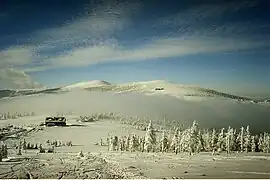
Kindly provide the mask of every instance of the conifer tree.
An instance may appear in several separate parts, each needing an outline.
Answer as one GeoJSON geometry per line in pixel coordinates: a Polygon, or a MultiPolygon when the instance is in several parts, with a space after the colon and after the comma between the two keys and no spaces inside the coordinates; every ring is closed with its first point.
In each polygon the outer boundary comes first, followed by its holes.
{"type": "Polygon", "coordinates": [[[130,135],[129,134],[126,138],[125,143],[125,151],[129,151],[130,135]]]}
{"type": "Polygon", "coordinates": [[[241,127],[239,135],[239,137],[240,151],[243,152],[244,150],[244,146],[245,148],[244,143],[245,142],[244,139],[245,134],[244,131],[244,127],[241,127]]]}
{"type": "Polygon", "coordinates": [[[216,133],[216,130],[214,129],[212,130],[211,141],[211,145],[212,151],[216,151],[217,145],[217,141],[218,141],[216,133]]]}
{"type": "Polygon", "coordinates": [[[269,134],[266,134],[265,140],[264,143],[264,151],[265,153],[269,153],[270,151],[270,138],[269,134]]]}
{"type": "Polygon", "coordinates": [[[145,138],[143,135],[141,138],[140,136],[140,151],[143,152],[144,152],[145,138]]]}
{"type": "Polygon", "coordinates": [[[201,131],[198,132],[197,143],[196,152],[198,153],[204,150],[204,148],[205,144],[204,146],[205,143],[203,139],[201,131]]]}
{"type": "Polygon", "coordinates": [[[198,133],[199,135],[199,129],[197,121],[193,121],[193,123],[189,131],[189,138],[188,145],[189,153],[191,154],[195,152],[199,143],[198,133]]]}
{"type": "Polygon", "coordinates": [[[232,151],[237,151],[238,149],[237,137],[237,133],[236,129],[231,130],[233,131],[232,138],[232,151]]]}
{"type": "Polygon", "coordinates": [[[258,148],[259,152],[263,152],[263,134],[260,134],[258,142],[258,148]]]}
{"type": "Polygon", "coordinates": [[[263,142],[263,147],[262,145],[263,149],[263,152],[267,153],[268,151],[268,144],[269,144],[267,136],[268,137],[269,137],[267,133],[265,132],[264,131],[263,142]]]}
{"type": "Polygon", "coordinates": [[[251,136],[251,152],[255,152],[256,151],[256,147],[255,136],[251,136]]]}
{"type": "Polygon", "coordinates": [[[3,158],[2,155],[2,149],[0,149],[0,161],[1,163],[3,158]]]}
{"type": "Polygon", "coordinates": [[[222,128],[220,134],[218,136],[218,140],[217,144],[219,151],[224,151],[226,146],[225,137],[224,128],[222,128]]]}
{"type": "Polygon", "coordinates": [[[19,144],[18,151],[17,155],[22,155],[22,151],[21,153],[22,147],[22,142],[20,140],[19,144]]]}
{"type": "MultiPolygon", "coordinates": [[[[170,144],[170,148],[169,149],[174,152],[175,152],[176,149],[178,145],[179,136],[178,138],[180,132],[179,128],[176,128],[176,129],[173,136],[170,144]]],[[[163,133],[165,133],[164,130],[163,133]]]]}
{"type": "Polygon", "coordinates": [[[204,130],[206,131],[203,133],[204,149],[206,151],[210,151],[211,149],[211,138],[208,130],[204,130]]]}
{"type": "Polygon", "coordinates": [[[250,133],[249,126],[247,126],[246,129],[244,141],[245,152],[249,152],[251,148],[251,137],[250,133]]]}
{"type": "Polygon", "coordinates": [[[138,146],[136,140],[136,136],[133,134],[130,139],[129,147],[129,151],[132,152],[136,151],[138,146]]]}
{"type": "Polygon", "coordinates": [[[168,148],[168,138],[165,131],[163,131],[160,141],[160,150],[163,154],[163,152],[167,152],[168,148]]]}
{"type": "Polygon", "coordinates": [[[150,120],[148,127],[147,128],[147,129],[145,137],[145,143],[144,148],[146,152],[149,152],[154,150],[156,143],[156,135],[153,128],[152,123],[150,120]]]}
{"type": "Polygon", "coordinates": [[[109,139],[109,151],[114,151],[115,149],[114,137],[112,136],[110,136],[109,139]]]}
{"type": "Polygon", "coordinates": [[[25,138],[23,141],[23,150],[26,150],[27,148],[27,144],[25,138]]]}
{"type": "Polygon", "coordinates": [[[8,153],[7,146],[8,145],[4,144],[2,146],[2,158],[7,158],[8,157],[8,153]]]}

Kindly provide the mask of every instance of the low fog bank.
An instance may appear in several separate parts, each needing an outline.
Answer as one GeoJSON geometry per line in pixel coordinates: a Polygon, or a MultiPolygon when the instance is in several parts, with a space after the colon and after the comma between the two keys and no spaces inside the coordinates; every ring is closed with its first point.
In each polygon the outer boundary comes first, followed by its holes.
{"type": "Polygon", "coordinates": [[[88,115],[93,113],[106,112],[120,112],[126,115],[145,117],[150,117],[153,121],[156,119],[163,119],[164,116],[171,120],[177,120],[182,122],[183,124],[188,125],[194,120],[198,121],[201,127],[206,128],[213,128],[228,127],[229,125],[232,127],[239,127],[242,125],[250,125],[252,132],[270,131],[270,110],[269,106],[265,106],[254,104],[239,104],[229,100],[212,99],[200,101],[187,101],[168,96],[147,96],[137,93],[116,94],[105,92],[91,92],[80,90],[58,94],[46,94],[34,96],[30,96],[18,97],[10,99],[4,99],[0,100],[0,112],[35,112],[44,115],[55,115],[56,112],[73,112],[79,115],[88,115]]]}

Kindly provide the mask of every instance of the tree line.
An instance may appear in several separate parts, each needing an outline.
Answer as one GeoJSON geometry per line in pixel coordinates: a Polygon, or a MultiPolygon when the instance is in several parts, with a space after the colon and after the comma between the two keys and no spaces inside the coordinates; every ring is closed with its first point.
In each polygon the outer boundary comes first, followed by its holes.
{"type": "Polygon", "coordinates": [[[210,130],[201,130],[196,120],[193,122],[191,127],[184,130],[180,130],[182,129],[177,127],[174,133],[170,133],[164,130],[159,137],[153,127],[151,120],[147,128],[144,136],[138,136],[134,134],[130,134],[127,136],[117,137],[119,136],[110,136],[107,138],[108,148],[109,151],[128,151],[133,152],[137,151],[144,152],[171,152],[176,153],[185,152],[189,152],[190,154],[202,152],[212,152],[213,154],[218,153],[225,152],[229,153],[234,152],[259,152],[270,153],[270,133],[262,133],[258,135],[251,135],[250,126],[242,127],[237,132],[237,129],[229,127],[227,129],[223,128],[219,130],[214,129],[210,130]]]}

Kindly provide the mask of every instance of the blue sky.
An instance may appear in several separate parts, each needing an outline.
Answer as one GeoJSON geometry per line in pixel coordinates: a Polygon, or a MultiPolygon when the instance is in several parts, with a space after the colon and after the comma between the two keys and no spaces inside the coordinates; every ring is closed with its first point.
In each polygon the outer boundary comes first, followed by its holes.
{"type": "Polygon", "coordinates": [[[184,84],[194,84],[204,87],[214,88],[226,92],[259,95],[270,95],[270,2],[266,0],[232,0],[208,0],[204,1],[194,0],[182,1],[172,0],[140,1],[114,0],[84,1],[68,0],[27,1],[3,0],[0,7],[0,88],[22,88],[37,87],[41,84],[48,87],[70,84],[75,82],[100,79],[113,83],[120,83],[161,79],[184,84]]]}

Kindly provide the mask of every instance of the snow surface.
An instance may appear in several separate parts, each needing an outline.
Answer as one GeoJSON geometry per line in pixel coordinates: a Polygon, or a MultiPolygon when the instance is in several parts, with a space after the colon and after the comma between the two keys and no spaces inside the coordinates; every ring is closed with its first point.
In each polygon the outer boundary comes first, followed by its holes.
{"type": "MultiPolygon", "coordinates": [[[[177,155],[170,153],[163,153],[115,152],[107,152],[107,146],[98,146],[94,144],[102,138],[106,138],[109,134],[121,136],[133,133],[138,135],[142,135],[146,132],[136,130],[129,126],[123,125],[113,121],[107,120],[103,120],[91,123],[84,123],[85,126],[63,127],[46,127],[41,130],[31,132],[20,138],[32,143],[42,143],[48,140],[68,141],[71,140],[74,146],[70,147],[55,147],[55,154],[36,154],[37,150],[27,150],[22,152],[22,156],[17,155],[13,145],[18,144],[18,138],[5,140],[9,148],[9,158],[0,163],[0,178],[14,178],[23,176],[26,180],[25,173],[26,169],[34,178],[51,178],[55,179],[60,177],[65,178],[133,178],[196,178],[270,178],[270,158],[269,154],[263,153],[258,153],[224,154],[213,156],[208,153],[200,153],[190,157],[187,153],[181,153],[177,155]],[[76,155],[82,150],[84,157],[80,158],[76,155]]],[[[23,124],[27,125],[44,120],[41,116],[25,118],[23,124]]],[[[74,124],[76,116],[67,116],[69,123],[74,124]]],[[[19,120],[13,121],[9,123],[22,125],[19,120]]],[[[0,121],[1,124],[6,122],[0,121]]]]}
{"type": "Polygon", "coordinates": [[[242,104],[230,100],[214,98],[206,99],[202,101],[188,101],[184,99],[180,99],[169,96],[146,96],[140,93],[134,93],[116,94],[109,92],[105,92],[87,91],[78,89],[67,92],[58,94],[41,94],[37,96],[21,96],[10,99],[0,99],[0,112],[34,112],[38,115],[43,115],[45,116],[55,114],[55,112],[72,112],[78,115],[90,115],[94,113],[115,112],[119,112],[128,115],[142,117],[140,118],[149,117],[154,121],[158,119],[164,119],[164,115],[170,120],[177,120],[188,126],[192,123],[193,120],[197,120],[202,128],[218,128],[231,126],[238,128],[242,126],[250,125],[252,132],[267,131],[270,124],[269,120],[270,114],[269,106],[263,106],[255,104],[242,104]]]}
{"type": "Polygon", "coordinates": [[[121,124],[113,120],[103,120],[86,123],[80,123],[75,120],[80,116],[113,112],[123,114],[127,116],[134,116],[151,119],[155,127],[155,121],[166,118],[165,122],[178,121],[186,126],[190,126],[193,120],[197,120],[201,128],[221,128],[230,126],[238,129],[242,126],[250,125],[251,133],[269,132],[270,121],[269,123],[270,111],[269,106],[247,103],[242,103],[220,96],[211,97],[215,92],[193,86],[177,85],[162,81],[138,82],[119,85],[113,85],[99,81],[95,81],[68,86],[62,93],[58,88],[46,91],[50,93],[38,93],[34,95],[0,99],[0,112],[8,112],[12,113],[19,112],[34,112],[36,116],[28,117],[22,117],[15,119],[0,120],[0,128],[10,124],[14,125],[35,127],[44,121],[45,116],[53,116],[57,113],[67,113],[68,127],[46,127],[34,130],[21,136],[21,140],[25,138],[30,143],[42,143],[48,140],[72,141],[74,146],[57,147],[55,154],[36,154],[36,150],[26,150],[21,158],[17,156],[14,146],[18,144],[18,138],[10,138],[5,141],[8,145],[9,156],[16,162],[10,162],[6,159],[0,163],[0,178],[17,178],[19,173],[25,173],[24,167],[31,172],[32,176],[38,178],[125,178],[254,178],[269,178],[270,161],[269,154],[244,153],[238,154],[212,156],[205,153],[189,157],[185,152],[177,155],[168,153],[163,154],[118,152],[107,152],[107,146],[97,146],[96,143],[105,138],[110,134],[122,136],[132,133],[142,135],[146,132],[137,130],[129,126],[121,124]],[[77,154],[82,150],[86,156],[78,159],[77,154]],[[165,89],[156,91],[156,87],[165,89]],[[197,96],[185,96],[189,94],[197,96]],[[145,96],[150,94],[155,96],[145,96]],[[14,163],[19,163],[15,167],[14,163]]]}
{"type": "Polygon", "coordinates": [[[62,86],[62,90],[70,90],[78,88],[78,89],[82,89],[91,87],[95,87],[104,86],[111,85],[110,83],[102,80],[95,80],[91,81],[81,82],[74,84],[63,87],[62,86]]]}

